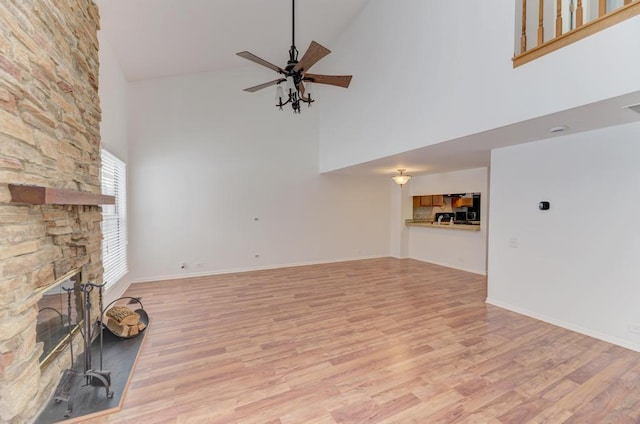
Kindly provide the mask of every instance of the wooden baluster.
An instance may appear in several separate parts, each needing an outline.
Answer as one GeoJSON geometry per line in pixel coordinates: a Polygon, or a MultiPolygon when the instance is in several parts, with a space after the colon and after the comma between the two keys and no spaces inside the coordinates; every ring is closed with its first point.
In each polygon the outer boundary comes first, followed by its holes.
{"type": "Polygon", "coordinates": [[[523,5],[522,6],[522,21],[521,42],[521,49],[520,53],[523,53],[527,51],[527,47],[526,26],[526,0],[522,0],[523,5]]]}
{"type": "Polygon", "coordinates": [[[543,6],[544,0],[539,0],[539,12],[538,27],[537,40],[538,46],[544,43],[544,8],[543,6]]]}
{"type": "Polygon", "coordinates": [[[562,30],[563,25],[562,14],[562,0],[557,0],[556,17],[556,29],[555,36],[557,37],[561,35],[562,35],[563,29],[562,30]]]}
{"type": "Polygon", "coordinates": [[[576,19],[576,28],[577,28],[583,25],[583,9],[582,0],[577,0],[576,19]]]}
{"type": "Polygon", "coordinates": [[[631,3],[632,0],[624,0],[624,4],[626,5],[631,3]]]}
{"type": "Polygon", "coordinates": [[[598,7],[598,16],[600,17],[606,14],[606,0],[599,0],[598,7]]]}

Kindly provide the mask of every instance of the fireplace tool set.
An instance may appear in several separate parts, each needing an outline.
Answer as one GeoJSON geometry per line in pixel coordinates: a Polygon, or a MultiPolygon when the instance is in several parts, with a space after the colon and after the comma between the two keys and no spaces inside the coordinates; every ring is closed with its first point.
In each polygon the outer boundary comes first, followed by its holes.
{"type": "MultiPolygon", "coordinates": [[[[84,363],[84,369],[81,376],[86,380],[84,386],[95,386],[104,387],[107,399],[111,399],[114,393],[110,390],[111,382],[110,371],[103,370],[103,332],[102,325],[103,303],[103,291],[105,284],[100,285],[91,283],[84,283],[79,286],[82,293],[84,311],[83,328],[80,329],[84,345],[83,359],[84,363]],[[99,329],[99,369],[92,368],[92,354],[91,345],[94,338],[96,329],[99,329]],[[91,295],[94,289],[98,290],[100,318],[93,323],[91,319],[92,308],[91,295]]],[[[65,370],[53,398],[56,403],[67,401],[67,410],[64,417],[69,417],[73,410],[73,401],[70,394],[72,385],[78,374],[74,367],[74,359],[71,326],[69,324],[69,333],[71,360],[71,368],[65,370]]],[[[71,325],[71,300],[74,288],[62,288],[67,294],[68,320],[71,325]]]]}

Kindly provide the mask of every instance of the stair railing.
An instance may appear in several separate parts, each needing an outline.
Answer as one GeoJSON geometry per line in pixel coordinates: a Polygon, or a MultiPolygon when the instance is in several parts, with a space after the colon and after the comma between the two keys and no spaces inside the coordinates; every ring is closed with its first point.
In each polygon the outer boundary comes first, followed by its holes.
{"type": "Polygon", "coordinates": [[[513,66],[517,67],[595,33],[640,14],[640,0],[537,0],[537,6],[535,1],[516,0],[516,8],[517,35],[516,50],[520,47],[513,58],[513,66]],[[555,30],[550,37],[550,31],[545,31],[545,24],[555,30]],[[529,30],[530,26],[534,26],[537,22],[537,28],[529,30]],[[531,40],[536,40],[533,46],[531,40]]]}

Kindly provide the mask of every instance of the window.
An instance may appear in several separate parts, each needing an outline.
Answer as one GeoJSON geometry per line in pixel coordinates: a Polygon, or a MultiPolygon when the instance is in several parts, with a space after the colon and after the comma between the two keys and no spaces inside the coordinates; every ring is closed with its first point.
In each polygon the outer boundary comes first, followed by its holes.
{"type": "Polygon", "coordinates": [[[108,287],[115,283],[128,272],[127,253],[126,199],[126,164],[105,150],[101,150],[102,162],[102,194],[115,196],[115,205],[102,205],[103,221],[102,225],[103,241],[103,259],[104,275],[103,280],[108,287]]]}

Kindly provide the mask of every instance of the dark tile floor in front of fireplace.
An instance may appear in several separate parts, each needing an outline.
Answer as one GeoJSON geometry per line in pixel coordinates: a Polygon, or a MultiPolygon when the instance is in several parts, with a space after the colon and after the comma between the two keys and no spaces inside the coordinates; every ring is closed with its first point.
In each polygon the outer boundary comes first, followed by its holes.
{"type": "MultiPolygon", "coordinates": [[[[70,393],[73,404],[73,412],[66,418],[68,403],[64,401],[56,403],[53,398],[49,400],[44,409],[36,419],[35,424],[49,424],[69,420],[77,421],[78,417],[97,414],[117,409],[121,403],[129,379],[145,335],[146,331],[142,332],[140,336],[128,339],[122,339],[104,330],[103,366],[104,370],[110,371],[111,383],[110,390],[114,393],[112,398],[108,399],[106,395],[106,389],[102,386],[85,385],[85,378],[81,376],[84,369],[83,355],[79,355],[75,361],[75,369],[77,373],[70,393]]],[[[94,369],[100,369],[99,338],[92,345],[92,355],[91,364],[94,369]]]]}

